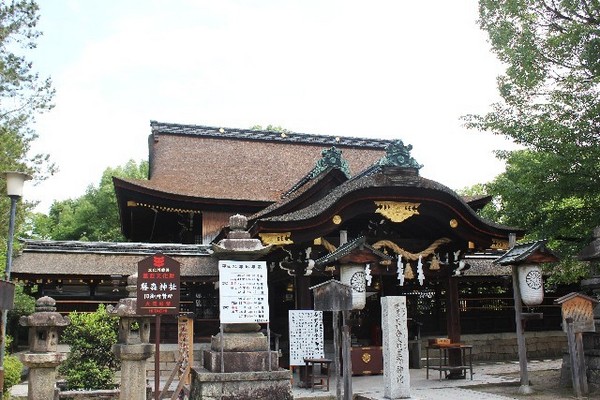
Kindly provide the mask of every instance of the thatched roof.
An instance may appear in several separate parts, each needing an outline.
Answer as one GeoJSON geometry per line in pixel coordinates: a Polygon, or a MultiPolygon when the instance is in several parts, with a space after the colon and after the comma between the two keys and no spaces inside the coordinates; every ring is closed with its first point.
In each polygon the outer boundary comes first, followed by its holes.
{"type": "Polygon", "coordinates": [[[21,254],[14,258],[12,273],[15,278],[22,278],[30,275],[43,276],[53,275],[68,276],[99,276],[122,275],[127,276],[137,272],[137,263],[143,259],[158,252],[168,255],[181,263],[181,277],[217,276],[217,260],[210,256],[211,252],[208,246],[196,245],[161,244],[129,243],[95,242],[22,240],[23,244],[21,254]]]}
{"type": "Polygon", "coordinates": [[[319,159],[324,148],[334,146],[343,152],[343,156],[353,173],[359,172],[378,160],[391,140],[312,135],[288,132],[287,133],[164,123],[151,121],[152,133],[149,139],[150,180],[123,179],[127,184],[139,186],[140,191],[149,190],[184,197],[221,200],[236,200],[273,202],[279,200],[282,194],[299,181],[307,172],[312,170],[319,159]]]}

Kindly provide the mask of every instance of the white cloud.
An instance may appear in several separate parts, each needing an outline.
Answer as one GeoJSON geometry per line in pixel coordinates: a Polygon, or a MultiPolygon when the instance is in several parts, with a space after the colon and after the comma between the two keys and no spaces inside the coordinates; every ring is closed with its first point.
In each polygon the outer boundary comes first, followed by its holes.
{"type": "Polygon", "coordinates": [[[496,97],[495,77],[501,71],[476,24],[476,3],[464,1],[401,2],[395,1],[185,1],[71,2],[58,0],[42,5],[42,22],[47,16],[43,55],[59,54],[63,58],[40,60],[39,66],[47,66],[57,86],[56,109],[39,119],[37,148],[50,153],[62,171],[32,192],[33,198],[44,201],[40,208],[45,211],[52,200],[80,196],[89,184],[97,184],[103,169],[146,158],[149,120],[247,128],[255,124],[276,124],[298,132],[367,137],[400,138],[414,146],[413,155],[423,165],[422,175],[457,189],[488,180],[501,171],[503,166],[492,157],[491,150],[507,144],[491,135],[465,131],[458,118],[463,114],[485,112],[496,97]]]}

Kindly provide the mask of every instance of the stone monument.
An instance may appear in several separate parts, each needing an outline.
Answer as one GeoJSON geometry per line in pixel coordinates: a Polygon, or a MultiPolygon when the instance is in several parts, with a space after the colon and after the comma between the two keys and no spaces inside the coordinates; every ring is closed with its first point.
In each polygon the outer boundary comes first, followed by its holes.
{"type": "MultiPolygon", "coordinates": [[[[278,367],[278,353],[271,350],[267,337],[260,330],[260,325],[256,323],[241,323],[237,324],[223,324],[221,332],[211,338],[211,349],[204,352],[203,368],[193,368],[190,399],[216,400],[224,398],[232,400],[253,400],[257,399],[274,400],[292,400],[291,372],[278,367]]],[[[263,246],[260,240],[252,238],[246,230],[247,218],[241,215],[235,215],[230,218],[230,231],[227,237],[213,246],[213,255],[220,260],[249,261],[256,260],[270,251],[272,246],[263,246]]]]}
{"type": "Polygon", "coordinates": [[[45,400],[54,399],[56,383],[56,369],[66,358],[66,354],[57,352],[58,338],[58,329],[69,325],[69,319],[56,312],[56,303],[53,298],[45,296],[40,298],[36,301],[35,312],[28,316],[21,317],[19,321],[22,326],[29,327],[29,337],[30,351],[19,355],[23,364],[29,367],[28,400],[45,400]]]}
{"type": "Polygon", "coordinates": [[[410,398],[410,385],[409,362],[408,339],[406,297],[402,296],[387,296],[381,298],[382,314],[383,352],[385,354],[384,361],[384,397],[390,399],[403,399],[410,398]]]}

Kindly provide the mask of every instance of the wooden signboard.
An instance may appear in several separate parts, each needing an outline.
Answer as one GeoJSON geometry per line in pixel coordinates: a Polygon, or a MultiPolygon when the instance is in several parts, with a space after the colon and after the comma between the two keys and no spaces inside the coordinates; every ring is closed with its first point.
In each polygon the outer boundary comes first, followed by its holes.
{"type": "Polygon", "coordinates": [[[333,279],[330,280],[310,288],[313,292],[314,298],[314,309],[320,311],[335,311],[352,310],[352,287],[333,279]]]}
{"type": "Polygon", "coordinates": [[[140,315],[158,315],[179,314],[180,292],[180,263],[172,258],[160,253],[157,253],[138,262],[137,305],[137,313],[140,315]]]}
{"type": "Polygon", "coordinates": [[[305,365],[304,358],[324,358],[324,338],[323,315],[323,311],[303,310],[289,310],[289,334],[290,356],[290,366],[301,366],[305,365]]]}
{"type": "Polygon", "coordinates": [[[265,261],[232,261],[220,260],[219,265],[219,281],[220,319],[221,323],[269,323],[268,289],[267,280],[267,266],[265,261]]]}
{"type": "Polygon", "coordinates": [[[572,321],[573,327],[572,326],[574,332],[595,332],[594,315],[594,308],[597,303],[597,300],[579,293],[571,293],[556,300],[555,302],[561,305],[562,321],[563,331],[567,333],[567,325],[566,321],[569,317],[572,321]]]}

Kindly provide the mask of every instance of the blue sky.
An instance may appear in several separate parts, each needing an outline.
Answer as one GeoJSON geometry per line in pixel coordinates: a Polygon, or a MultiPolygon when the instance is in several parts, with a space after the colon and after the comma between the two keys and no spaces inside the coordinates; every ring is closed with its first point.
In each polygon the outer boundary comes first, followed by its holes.
{"type": "Polygon", "coordinates": [[[495,77],[503,71],[477,25],[477,2],[465,0],[400,1],[308,0],[251,1],[215,0],[40,0],[42,37],[33,55],[34,65],[42,76],[51,76],[56,87],[55,109],[39,118],[36,128],[40,136],[33,150],[48,152],[61,171],[41,185],[27,187],[27,199],[41,201],[38,210],[46,212],[52,201],[81,196],[89,184],[97,184],[104,169],[148,158],[149,120],[242,128],[267,124],[280,125],[295,132],[379,138],[398,138],[413,146],[412,156],[424,166],[420,174],[455,189],[490,180],[504,169],[491,152],[511,145],[491,134],[465,130],[460,120],[461,115],[486,112],[497,98],[495,77]]]}

